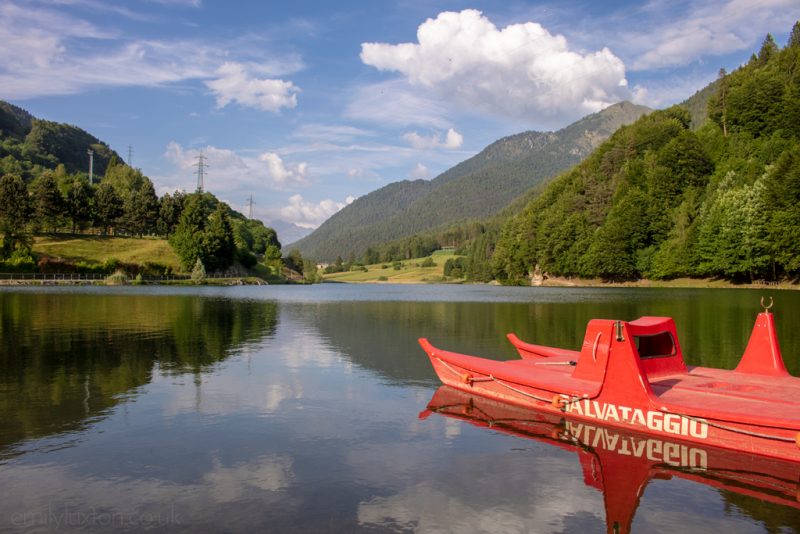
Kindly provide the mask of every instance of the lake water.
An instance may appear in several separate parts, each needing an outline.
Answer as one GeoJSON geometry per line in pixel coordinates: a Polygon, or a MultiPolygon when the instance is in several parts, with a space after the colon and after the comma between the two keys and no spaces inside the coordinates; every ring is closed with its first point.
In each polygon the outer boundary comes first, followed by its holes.
{"type": "Polygon", "coordinates": [[[0,297],[0,532],[99,531],[254,532],[418,531],[423,532],[599,532],[630,527],[633,532],[800,532],[797,477],[790,472],[735,457],[734,468],[720,470],[668,460],[669,445],[648,443],[628,460],[604,443],[580,443],[555,423],[523,427],[500,423],[476,403],[447,397],[415,339],[425,336],[442,348],[500,359],[516,357],[504,334],[513,331],[527,341],[578,349],[589,318],[633,319],[642,315],[673,315],[688,363],[733,368],[742,354],[762,296],[774,297],[778,332],[787,368],[800,375],[800,291],[508,288],[485,286],[322,285],[298,287],[178,288],[3,288],[0,297]]]}

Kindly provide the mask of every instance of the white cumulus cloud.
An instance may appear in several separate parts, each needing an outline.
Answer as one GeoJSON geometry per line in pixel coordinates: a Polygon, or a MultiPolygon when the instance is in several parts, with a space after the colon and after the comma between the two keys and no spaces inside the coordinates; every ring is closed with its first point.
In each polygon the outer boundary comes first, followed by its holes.
{"type": "Polygon", "coordinates": [[[176,167],[176,172],[171,175],[158,177],[162,189],[169,191],[180,189],[191,191],[195,189],[198,158],[202,152],[206,167],[205,188],[214,192],[229,194],[244,189],[267,187],[274,190],[289,190],[295,187],[303,187],[309,184],[307,162],[287,164],[277,153],[267,151],[257,155],[244,155],[235,151],[208,145],[201,149],[186,149],[177,142],[171,141],[167,146],[164,157],[176,167]]]}
{"type": "Polygon", "coordinates": [[[440,133],[436,132],[426,136],[418,134],[416,131],[406,133],[403,137],[413,147],[417,149],[434,149],[438,148],[455,149],[460,148],[463,143],[463,136],[451,127],[446,133],[443,141],[440,133]]]}
{"type": "Polygon", "coordinates": [[[289,166],[285,164],[279,155],[273,152],[267,152],[259,155],[259,160],[266,163],[268,173],[276,185],[283,187],[308,185],[307,177],[308,165],[304,162],[289,166]]]}
{"type": "Polygon", "coordinates": [[[232,62],[225,62],[217,71],[217,79],[205,82],[215,95],[217,107],[221,108],[231,103],[236,102],[243,106],[250,107],[265,111],[276,112],[283,108],[294,108],[297,104],[297,94],[300,90],[292,82],[278,79],[259,79],[250,76],[243,64],[232,62]]]}
{"type": "Polygon", "coordinates": [[[430,177],[430,171],[425,165],[421,163],[417,163],[414,167],[409,174],[409,178],[414,179],[426,179],[430,177]]]}
{"type": "Polygon", "coordinates": [[[328,199],[316,203],[305,200],[300,194],[294,194],[289,199],[289,204],[279,210],[281,218],[304,228],[315,228],[334,214],[356,199],[349,195],[344,202],[340,202],[328,199]]]}
{"type": "Polygon", "coordinates": [[[417,43],[363,43],[360,57],[365,64],[384,70],[402,74],[411,85],[432,90],[442,98],[453,100],[465,107],[482,109],[487,112],[515,118],[523,117],[534,119],[582,116],[629,97],[624,63],[607,48],[593,52],[581,53],[570,49],[564,36],[551,34],[537,22],[515,24],[499,29],[479,11],[470,9],[459,12],[444,12],[420,25],[417,32],[417,43]]]}

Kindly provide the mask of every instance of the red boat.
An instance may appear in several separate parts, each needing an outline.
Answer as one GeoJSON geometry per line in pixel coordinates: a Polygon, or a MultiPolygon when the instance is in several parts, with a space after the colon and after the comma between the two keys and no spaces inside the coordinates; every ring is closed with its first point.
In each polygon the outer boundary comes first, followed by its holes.
{"type": "Polygon", "coordinates": [[[784,364],[775,331],[774,316],[767,309],[758,315],[743,357],[734,370],[686,366],[673,319],[664,317],[643,317],[631,322],[599,319],[589,321],[581,350],[575,351],[525,343],[512,334],[507,335],[521,356],[521,360],[497,361],[440,350],[423,338],[418,341],[429,357],[442,383],[472,394],[568,417],[573,420],[591,422],[671,439],[736,450],[800,462],[800,379],[789,375],[784,364]]]}
{"type": "Polygon", "coordinates": [[[603,492],[608,533],[628,533],[641,497],[651,479],[666,480],[677,477],[800,511],[800,463],[679,441],[656,438],[644,433],[616,430],[603,425],[578,421],[562,414],[555,414],[503,403],[441,386],[419,417],[423,419],[435,413],[508,434],[549,444],[577,453],[583,471],[585,484],[603,492]]]}

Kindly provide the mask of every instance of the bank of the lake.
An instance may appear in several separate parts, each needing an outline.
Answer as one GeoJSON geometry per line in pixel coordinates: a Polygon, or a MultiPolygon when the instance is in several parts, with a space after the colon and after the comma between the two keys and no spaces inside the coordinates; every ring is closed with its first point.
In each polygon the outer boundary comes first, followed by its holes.
{"type": "MultiPolygon", "coordinates": [[[[633,281],[617,282],[591,279],[552,277],[529,285],[533,287],[557,287],[610,288],[614,287],[623,288],[687,288],[708,289],[712,288],[723,289],[769,289],[792,290],[800,289],[800,284],[789,282],[764,282],[735,284],[729,281],[709,278],[705,279],[683,278],[668,280],[654,280],[642,279],[633,281]]],[[[369,273],[339,273],[335,275],[326,275],[322,282],[333,283],[362,284],[386,284],[419,285],[441,284],[452,285],[500,285],[499,282],[482,283],[478,282],[472,283],[462,279],[449,279],[431,272],[422,271],[417,273],[407,273],[382,280],[380,275],[367,276],[369,273]]]]}

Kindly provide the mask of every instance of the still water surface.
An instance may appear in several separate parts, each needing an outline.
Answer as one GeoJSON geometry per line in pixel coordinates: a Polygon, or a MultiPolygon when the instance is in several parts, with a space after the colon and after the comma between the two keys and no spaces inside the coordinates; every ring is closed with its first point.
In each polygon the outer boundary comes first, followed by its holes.
{"type": "MultiPolygon", "coordinates": [[[[440,385],[415,339],[425,336],[443,348],[500,359],[515,357],[504,335],[512,331],[529,341],[578,349],[589,318],[633,319],[642,315],[673,315],[689,364],[734,368],[744,348],[762,296],[774,296],[778,332],[788,369],[800,375],[800,292],[732,290],[569,289],[462,286],[323,285],[310,287],[2,289],[0,300],[0,531],[104,531],[108,530],[330,532],[352,531],[489,532],[606,532],[607,506],[626,499],[613,491],[610,477],[631,477],[640,467],[623,464],[602,481],[583,457],[592,447],[566,446],[437,412],[420,418],[440,385]]],[[[740,479],[745,491],[717,482],[708,474],[677,470],[642,482],[643,492],[630,503],[633,532],[800,532],[800,503],[765,483],[762,491],[740,479]]],[[[780,482],[797,490],[797,479],[780,482]]]]}

